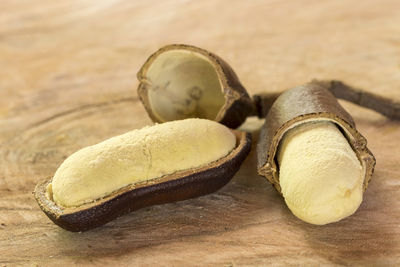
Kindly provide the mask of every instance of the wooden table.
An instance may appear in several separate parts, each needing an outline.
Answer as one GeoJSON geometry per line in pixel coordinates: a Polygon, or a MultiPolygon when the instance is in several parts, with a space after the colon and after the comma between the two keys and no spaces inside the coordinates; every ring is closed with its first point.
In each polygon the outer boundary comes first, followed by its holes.
{"type": "MultiPolygon", "coordinates": [[[[255,152],[251,153],[234,179],[219,192],[191,200],[146,208],[120,218],[100,228],[84,233],[71,233],[58,228],[41,212],[31,193],[38,180],[52,176],[59,165],[68,155],[80,148],[151,123],[137,96],[135,74],[148,56],[158,48],[168,43],[187,43],[213,51],[229,62],[251,94],[266,91],[280,91],[306,82],[313,78],[326,79],[341,79],[354,86],[392,98],[400,99],[400,1],[351,1],[345,0],[323,1],[312,0],[302,1],[126,1],[113,0],[92,1],[1,1],[0,17],[0,266],[28,265],[37,266],[102,265],[107,266],[186,266],[311,265],[399,266],[400,259],[400,124],[375,113],[348,103],[343,103],[353,116],[360,131],[366,136],[377,159],[376,171],[358,213],[340,222],[324,226],[315,226],[304,223],[293,216],[270,184],[256,173],[255,152]]],[[[254,119],[244,126],[257,132],[258,121],[254,119]]]]}

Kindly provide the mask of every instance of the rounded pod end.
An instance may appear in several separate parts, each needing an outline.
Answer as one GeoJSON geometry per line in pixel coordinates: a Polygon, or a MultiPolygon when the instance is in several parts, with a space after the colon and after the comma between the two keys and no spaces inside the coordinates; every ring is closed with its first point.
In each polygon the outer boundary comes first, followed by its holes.
{"type": "Polygon", "coordinates": [[[69,231],[85,231],[104,224],[126,213],[148,206],[183,200],[200,196],[216,191],[228,183],[237,171],[249,152],[251,145],[251,134],[229,129],[215,122],[195,119],[176,121],[145,128],[114,137],[96,145],[82,149],[72,155],[60,166],[61,174],[56,175],[52,179],[40,182],[35,188],[34,195],[41,209],[54,223],[69,231]],[[233,137],[215,151],[213,141],[233,137]],[[201,139],[199,128],[203,128],[206,134],[202,133],[205,138],[196,144],[188,147],[187,143],[194,144],[194,139],[201,139]],[[140,158],[140,152],[148,156],[144,160],[139,162],[134,160],[140,158]],[[65,190],[57,190],[57,185],[69,185],[65,190]],[[60,202],[60,196],[64,196],[71,203],[60,202]],[[186,135],[182,135],[182,127],[187,128],[186,135]],[[217,134],[219,138],[208,138],[213,134],[217,134]],[[142,166],[146,168],[145,172],[141,171],[142,166]],[[98,159],[93,163],[92,158],[98,159]],[[143,149],[137,150],[135,146],[143,149]],[[173,153],[178,153],[172,158],[173,153]],[[62,168],[64,163],[67,168],[62,168]]]}
{"type": "Polygon", "coordinates": [[[249,114],[253,113],[254,107],[253,102],[231,67],[221,58],[210,52],[194,46],[179,44],[171,44],[161,48],[149,57],[140,70],[137,75],[139,81],[138,92],[139,97],[151,119],[155,122],[163,122],[195,117],[213,120],[235,129],[242,124],[249,114]]]}
{"type": "MultiPolygon", "coordinates": [[[[316,84],[311,83],[291,89],[285,92],[275,101],[266,117],[266,121],[261,131],[257,148],[258,164],[258,173],[268,179],[285,199],[289,206],[289,201],[294,202],[304,210],[294,212],[298,218],[308,221],[297,214],[308,212],[306,206],[315,204],[309,204],[310,199],[302,196],[313,194],[312,190],[317,191],[322,188],[319,184],[322,180],[323,186],[330,184],[326,179],[335,179],[334,186],[343,191],[339,179],[334,178],[333,170],[341,166],[340,162],[329,164],[331,169],[327,173],[323,174],[327,167],[320,158],[325,157],[323,146],[325,142],[321,140],[321,148],[316,147],[314,151],[306,148],[315,146],[319,138],[325,138],[320,134],[314,135],[305,146],[304,150],[298,149],[299,145],[303,145],[305,141],[297,142],[297,148],[288,153],[299,153],[297,163],[292,155],[291,176],[301,176],[299,170],[307,165],[313,166],[304,171],[311,177],[299,182],[293,178],[290,190],[286,190],[288,184],[282,185],[279,178],[281,158],[278,154],[282,154],[280,150],[283,141],[286,137],[304,125],[312,123],[316,125],[321,122],[331,122],[321,128],[327,129],[320,132],[328,131],[329,137],[329,127],[337,128],[337,131],[349,148],[359,162],[361,176],[360,185],[365,191],[372,176],[375,164],[375,158],[366,146],[367,141],[357,130],[352,118],[340,105],[337,100],[330,92],[316,84]],[[308,165],[307,161],[301,163],[302,157],[309,158],[314,161],[308,165]],[[298,195],[293,198],[284,195],[288,191],[298,195]],[[304,190],[300,188],[304,185],[304,190]]],[[[319,197],[325,192],[316,193],[315,202],[322,203],[328,199],[319,197]]],[[[326,224],[324,223],[315,223],[311,219],[309,222],[316,224],[326,224]]],[[[339,160],[334,154],[331,159],[339,160]]],[[[326,143],[332,142],[331,137],[326,143]]],[[[331,189],[326,189],[325,194],[331,189]]],[[[333,150],[336,144],[332,144],[333,150]]],[[[294,138],[304,138],[300,136],[294,138]]],[[[335,221],[333,219],[327,223],[335,221]]]]}

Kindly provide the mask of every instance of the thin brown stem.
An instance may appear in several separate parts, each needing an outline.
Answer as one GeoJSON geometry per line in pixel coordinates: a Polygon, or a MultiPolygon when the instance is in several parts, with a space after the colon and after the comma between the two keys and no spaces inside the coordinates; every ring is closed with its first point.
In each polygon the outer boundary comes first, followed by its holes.
{"type": "MultiPolygon", "coordinates": [[[[350,86],[338,80],[314,80],[310,83],[316,84],[328,90],[336,97],[375,111],[393,120],[400,120],[400,101],[398,101],[384,97],[356,88],[350,86]]],[[[281,93],[265,93],[254,95],[253,97],[258,117],[263,118],[265,117],[273,103],[279,95],[281,93]]]]}
{"type": "Polygon", "coordinates": [[[260,118],[265,118],[272,105],[282,92],[275,92],[273,93],[264,93],[253,95],[253,100],[255,107],[255,114],[251,114],[254,116],[258,116],[260,118]]]}

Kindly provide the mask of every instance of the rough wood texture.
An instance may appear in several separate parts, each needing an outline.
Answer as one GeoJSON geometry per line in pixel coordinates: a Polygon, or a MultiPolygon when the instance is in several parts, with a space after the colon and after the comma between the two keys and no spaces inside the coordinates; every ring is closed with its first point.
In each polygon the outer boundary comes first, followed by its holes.
{"type": "MultiPolygon", "coordinates": [[[[167,43],[188,43],[207,49],[221,56],[234,68],[244,86],[253,94],[265,91],[277,92],[303,84],[313,79],[337,79],[380,95],[400,100],[400,2],[367,0],[362,2],[342,0],[326,1],[148,1],[15,1],[1,1],[0,27],[0,265],[66,266],[72,264],[121,266],[134,265],[215,265],[219,266],[278,265],[342,265],[375,266],[400,265],[400,172],[399,168],[400,124],[368,110],[344,102],[377,159],[376,170],[361,207],[355,215],[341,222],[321,227],[302,223],[291,214],[278,194],[265,179],[257,175],[254,149],[231,182],[217,193],[191,200],[146,208],[130,214],[95,230],[80,234],[67,232],[54,225],[40,210],[31,193],[37,181],[51,176],[65,157],[79,148],[151,123],[136,95],[137,82],[135,75],[148,56],[167,43]]],[[[258,121],[252,121],[245,127],[255,129],[261,125],[258,121]]]]}

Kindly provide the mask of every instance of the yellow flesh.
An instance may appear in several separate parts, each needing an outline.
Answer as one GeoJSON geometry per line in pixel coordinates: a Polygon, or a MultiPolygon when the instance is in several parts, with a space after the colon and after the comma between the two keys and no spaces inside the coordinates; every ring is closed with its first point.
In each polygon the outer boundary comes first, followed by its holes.
{"type": "Polygon", "coordinates": [[[156,178],[179,171],[203,166],[224,157],[232,151],[236,144],[236,139],[233,133],[226,127],[213,121],[202,119],[185,119],[187,120],[176,121],[160,124],[132,131],[122,135],[111,138],[95,145],[84,148],[74,153],[64,161],[56,172],[48,192],[58,205],[66,207],[79,206],[108,195],[112,192],[128,185],[156,178]]]}
{"type": "Polygon", "coordinates": [[[320,121],[300,125],[288,131],[282,140],[278,151],[279,177],[280,184],[285,201],[292,212],[299,218],[309,223],[321,225],[338,221],[353,214],[358,208],[362,201],[363,189],[363,169],[355,153],[344,136],[332,122],[320,121]]]}
{"type": "Polygon", "coordinates": [[[147,72],[148,90],[148,94],[150,105],[156,117],[161,121],[168,121],[188,118],[193,117],[204,118],[214,120],[225,102],[219,79],[214,67],[207,58],[200,54],[191,51],[183,50],[171,50],[158,55],[149,68],[147,72]]]}

